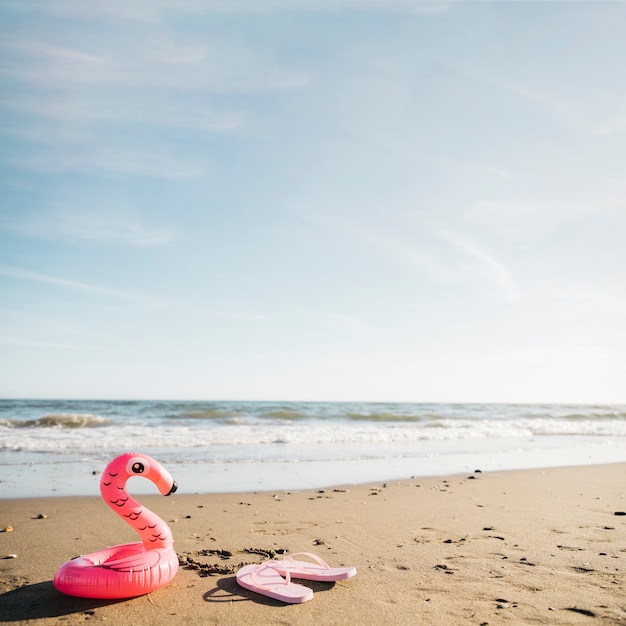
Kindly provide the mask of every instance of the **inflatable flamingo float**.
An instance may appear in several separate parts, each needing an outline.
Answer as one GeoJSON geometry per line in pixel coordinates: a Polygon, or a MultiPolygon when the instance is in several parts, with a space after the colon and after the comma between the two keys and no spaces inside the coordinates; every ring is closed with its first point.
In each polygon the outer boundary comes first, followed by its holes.
{"type": "Polygon", "coordinates": [[[132,476],[144,476],[155,484],[162,495],[170,495],[176,491],[177,485],[169,473],[156,461],[147,455],[139,453],[126,453],[112,460],[103,473],[100,484],[101,494],[106,503],[140,534],[141,542],[122,544],[76,558],[65,563],[57,570],[53,581],[56,588],[63,593],[74,596],[106,599],[135,597],[155,590],[172,580],[178,569],[178,559],[173,547],[172,533],[166,523],[155,514],[128,495],[125,482],[132,476]]]}

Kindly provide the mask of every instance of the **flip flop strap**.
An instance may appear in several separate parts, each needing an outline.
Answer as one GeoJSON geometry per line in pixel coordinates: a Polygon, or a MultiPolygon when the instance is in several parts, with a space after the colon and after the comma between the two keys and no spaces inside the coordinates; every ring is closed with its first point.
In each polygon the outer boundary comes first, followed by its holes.
{"type": "MultiPolygon", "coordinates": [[[[272,569],[278,573],[277,568],[279,565],[278,561],[272,560],[260,564],[254,568],[250,572],[250,576],[255,585],[263,589],[270,590],[272,589],[272,587],[264,584],[257,579],[256,573],[266,568],[272,569]]],[[[291,581],[291,576],[287,569],[284,581],[285,586],[289,585],[291,581]]],[[[282,581],[282,575],[281,578],[282,581]]]]}
{"type": "MultiPolygon", "coordinates": [[[[332,568],[324,561],[318,556],[312,553],[304,552],[292,553],[294,554],[287,555],[283,558],[283,562],[290,564],[294,570],[304,570],[311,569],[306,567],[306,565],[302,565],[302,562],[296,562],[294,557],[299,556],[306,556],[317,562],[321,567],[329,571],[332,568]]],[[[288,576],[289,570],[286,566],[285,569],[288,576]]]]}

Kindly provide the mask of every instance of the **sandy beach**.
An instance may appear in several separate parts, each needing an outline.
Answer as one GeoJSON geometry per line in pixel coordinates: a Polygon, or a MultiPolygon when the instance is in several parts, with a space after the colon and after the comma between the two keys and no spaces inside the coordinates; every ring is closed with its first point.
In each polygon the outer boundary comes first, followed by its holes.
{"type": "Polygon", "coordinates": [[[625,464],[595,466],[469,474],[303,491],[223,494],[190,494],[180,493],[167,498],[154,495],[141,497],[140,501],[170,523],[182,568],[170,584],[146,596],[118,601],[80,599],[62,595],[52,585],[53,574],[62,563],[81,554],[135,539],[134,531],[113,514],[99,497],[47,498],[0,500],[0,529],[13,528],[0,533],[0,624],[67,624],[98,623],[146,625],[173,624],[523,624],[626,624],[624,593],[626,552],[625,464]],[[358,576],[338,583],[302,582],[314,590],[314,599],[302,605],[286,605],[238,587],[234,573],[245,563],[259,563],[270,557],[298,551],[315,552],[332,565],[355,565],[358,576]]]}

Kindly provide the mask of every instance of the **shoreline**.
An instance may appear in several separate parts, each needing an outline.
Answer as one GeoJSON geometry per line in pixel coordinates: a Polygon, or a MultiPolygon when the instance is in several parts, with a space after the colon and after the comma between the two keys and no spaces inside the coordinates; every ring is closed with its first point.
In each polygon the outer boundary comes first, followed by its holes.
{"type": "Polygon", "coordinates": [[[42,624],[98,622],[145,624],[273,624],[277,623],[382,624],[519,623],[586,624],[592,615],[612,624],[624,623],[623,592],[626,574],[626,517],[614,514],[626,511],[626,463],[456,474],[314,489],[201,494],[145,495],[138,499],[169,523],[182,565],[172,583],[146,596],[116,602],[73,598],[57,593],[51,581],[55,571],[66,559],[135,539],[136,535],[95,495],[2,499],[0,509],[0,530],[10,525],[14,531],[0,533],[0,624],[42,624]],[[355,565],[358,571],[356,578],[336,583],[306,583],[315,591],[313,600],[302,605],[287,605],[239,588],[233,576],[244,563],[259,562],[279,552],[315,552],[334,566],[355,565]]]}
{"type": "MultiPolygon", "coordinates": [[[[339,481],[346,484],[356,485],[381,481],[401,480],[408,476],[447,476],[470,472],[477,468],[487,472],[621,463],[626,462],[624,447],[613,442],[586,440],[575,443],[553,438],[549,447],[538,448],[535,441],[507,442],[502,451],[481,448],[485,442],[476,441],[469,449],[464,441],[457,450],[453,441],[446,453],[429,453],[373,458],[306,460],[274,460],[239,462],[170,462],[167,454],[149,450],[143,450],[163,463],[178,482],[181,493],[242,493],[256,491],[319,489],[335,485],[339,481]]],[[[18,497],[43,497],[99,494],[99,474],[116,454],[108,455],[106,461],[94,458],[33,457],[24,462],[10,463],[11,454],[0,455],[0,501],[18,497]]],[[[155,494],[154,485],[139,479],[131,488],[138,494],[155,494]]]]}

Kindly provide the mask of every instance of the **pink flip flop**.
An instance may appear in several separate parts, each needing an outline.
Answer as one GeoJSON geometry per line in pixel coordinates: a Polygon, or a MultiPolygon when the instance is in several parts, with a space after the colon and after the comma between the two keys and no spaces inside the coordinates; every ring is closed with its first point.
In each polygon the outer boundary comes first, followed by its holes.
{"type": "Polygon", "coordinates": [[[341,567],[335,568],[331,567],[317,555],[310,553],[301,552],[286,556],[280,561],[276,561],[273,567],[275,571],[284,576],[306,580],[317,581],[336,581],[348,579],[356,575],[357,571],[355,567],[341,567]],[[306,556],[315,561],[315,564],[308,561],[294,560],[294,556],[306,556]]]}
{"type": "Polygon", "coordinates": [[[236,579],[238,584],[244,588],[263,595],[291,604],[302,603],[312,599],[313,595],[312,589],[291,582],[291,578],[288,571],[285,578],[277,571],[275,561],[268,561],[261,564],[246,565],[237,572],[236,579]]]}

